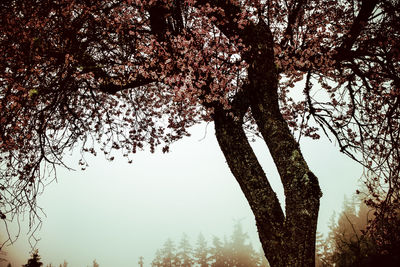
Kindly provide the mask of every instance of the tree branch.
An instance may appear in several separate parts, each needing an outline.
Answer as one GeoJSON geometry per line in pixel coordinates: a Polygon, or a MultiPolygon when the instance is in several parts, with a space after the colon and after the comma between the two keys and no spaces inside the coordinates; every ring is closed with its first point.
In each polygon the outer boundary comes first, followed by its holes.
{"type": "Polygon", "coordinates": [[[295,2],[294,6],[290,11],[288,17],[288,22],[287,26],[283,35],[283,39],[281,41],[281,48],[284,49],[284,48],[292,38],[293,36],[293,27],[297,20],[301,14],[301,10],[304,5],[306,4],[307,0],[300,0],[295,2]]]}
{"type": "Polygon", "coordinates": [[[348,33],[341,46],[336,49],[336,53],[335,60],[339,61],[349,59],[352,57],[351,50],[354,44],[361,32],[367,24],[368,20],[372,13],[374,9],[380,1],[378,0],[362,0],[361,8],[348,33]]]}

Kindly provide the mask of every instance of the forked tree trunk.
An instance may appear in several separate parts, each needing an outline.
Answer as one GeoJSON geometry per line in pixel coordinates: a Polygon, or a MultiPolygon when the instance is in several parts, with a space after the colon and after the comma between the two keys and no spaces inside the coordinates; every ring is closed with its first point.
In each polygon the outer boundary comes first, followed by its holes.
{"type": "Polygon", "coordinates": [[[261,242],[267,259],[273,267],[288,267],[315,266],[315,242],[317,222],[321,192],[317,178],[309,169],[300,150],[299,145],[290,131],[287,123],[280,112],[278,97],[278,81],[277,72],[274,61],[272,34],[266,24],[261,21],[258,25],[252,28],[245,39],[252,48],[245,57],[249,63],[248,76],[248,83],[240,98],[246,98],[246,102],[268,147],[278,171],[283,185],[285,197],[285,213],[283,213],[275,193],[272,189],[248,141],[243,129],[243,113],[232,111],[236,114],[242,114],[234,119],[222,109],[217,109],[214,118],[217,139],[230,168],[246,197],[255,216],[261,242]]]}
{"type": "Polygon", "coordinates": [[[245,195],[255,216],[260,239],[267,259],[272,267],[303,266],[315,266],[315,236],[319,204],[320,192],[317,179],[309,170],[297,146],[293,150],[292,146],[296,141],[287,140],[279,133],[281,129],[274,133],[279,140],[278,144],[270,151],[274,158],[279,154],[286,154],[290,156],[286,159],[282,158],[278,163],[274,161],[281,173],[283,168],[286,172],[284,185],[286,200],[286,216],[284,215],[276,195],[272,189],[263,170],[258,161],[248,141],[240,121],[236,121],[222,112],[215,112],[215,124],[216,136],[222,151],[232,172],[245,195]]]}

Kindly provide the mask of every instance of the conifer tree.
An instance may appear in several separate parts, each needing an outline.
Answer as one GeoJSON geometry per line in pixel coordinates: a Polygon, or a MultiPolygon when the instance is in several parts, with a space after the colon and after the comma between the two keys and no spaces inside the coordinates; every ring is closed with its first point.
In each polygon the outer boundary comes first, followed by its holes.
{"type": "Polygon", "coordinates": [[[40,262],[41,258],[38,253],[38,250],[36,250],[31,254],[31,258],[28,260],[27,264],[23,265],[23,267],[39,267],[43,265],[43,264],[44,263],[40,262]]]}
{"type": "Polygon", "coordinates": [[[163,248],[161,250],[161,266],[164,267],[170,267],[179,266],[180,264],[180,260],[176,252],[176,248],[173,241],[169,238],[168,238],[164,244],[163,248]]]}
{"type": "Polygon", "coordinates": [[[258,258],[252,246],[248,241],[248,234],[243,231],[242,226],[239,221],[234,225],[234,229],[231,237],[230,250],[230,259],[232,263],[232,266],[241,267],[254,267],[258,265],[258,258]]]}
{"type": "Polygon", "coordinates": [[[189,267],[193,266],[194,261],[192,257],[193,251],[193,250],[190,244],[187,234],[184,233],[182,236],[179,246],[179,251],[177,255],[179,257],[181,264],[182,267],[189,267]]]}
{"type": "Polygon", "coordinates": [[[194,253],[194,258],[196,263],[199,264],[200,267],[209,267],[209,257],[208,259],[209,252],[207,246],[207,242],[203,235],[203,234],[200,233],[198,237],[196,247],[194,253]]]}
{"type": "Polygon", "coordinates": [[[212,243],[213,247],[210,250],[211,255],[210,259],[212,260],[211,267],[225,267],[230,266],[228,254],[228,248],[227,250],[228,243],[225,238],[224,242],[225,240],[224,244],[218,237],[214,237],[212,243]]]}
{"type": "MultiPolygon", "coordinates": [[[[317,267],[334,266],[342,267],[353,266],[368,267],[383,266],[387,267],[392,266],[399,266],[400,262],[399,251],[395,246],[388,246],[383,253],[380,249],[385,240],[377,240],[374,236],[376,229],[371,229],[371,223],[375,222],[373,215],[375,212],[362,201],[357,202],[356,197],[350,201],[345,198],[343,209],[337,221],[332,220],[331,225],[331,231],[325,241],[318,240],[318,255],[320,259],[317,263],[317,267]]],[[[393,235],[397,234],[394,231],[393,235]]]]}
{"type": "Polygon", "coordinates": [[[155,257],[152,262],[151,265],[153,267],[162,267],[162,254],[160,249],[159,248],[156,252],[155,257]]]}

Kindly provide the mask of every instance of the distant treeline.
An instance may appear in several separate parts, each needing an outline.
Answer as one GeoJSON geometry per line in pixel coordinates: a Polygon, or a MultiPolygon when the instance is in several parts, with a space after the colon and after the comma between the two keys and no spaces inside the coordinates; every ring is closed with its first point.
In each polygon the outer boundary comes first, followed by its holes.
{"type": "Polygon", "coordinates": [[[269,265],[261,249],[257,252],[248,241],[248,235],[244,232],[240,223],[235,223],[231,236],[222,240],[218,237],[214,237],[210,246],[208,245],[206,240],[202,234],[199,234],[196,244],[192,247],[186,234],[184,234],[177,245],[171,239],[167,239],[162,247],[156,251],[155,257],[151,263],[151,267],[190,267],[194,266],[207,267],[268,267],[269,265]]]}
{"type": "MultiPolygon", "coordinates": [[[[43,262],[41,262],[41,256],[39,255],[38,248],[31,253],[31,257],[28,259],[26,264],[22,265],[22,267],[41,267],[43,266],[43,262]]],[[[66,262],[65,259],[63,263],[58,265],[54,265],[51,263],[46,265],[46,267],[68,267],[68,265],[67,260],[66,262]]],[[[97,260],[93,260],[92,266],[95,267],[99,267],[99,264],[95,261],[97,260]]],[[[11,263],[8,263],[7,267],[12,267],[11,263]]]]}
{"type": "MultiPolygon", "coordinates": [[[[144,262],[144,258],[140,257],[136,265],[142,267],[146,266],[159,267],[238,267],[270,267],[261,248],[256,251],[249,241],[248,233],[244,232],[241,224],[238,221],[234,226],[231,236],[222,240],[214,236],[210,245],[207,244],[207,239],[200,233],[194,246],[191,245],[188,237],[185,233],[177,246],[171,239],[167,239],[162,247],[156,251],[155,258],[150,262],[144,262]]],[[[27,262],[23,267],[68,267],[68,264],[65,260],[62,264],[56,265],[50,264],[44,265],[39,254],[39,250],[34,250],[27,262]]],[[[100,267],[95,259],[90,267],[100,267]]],[[[10,263],[7,267],[12,267],[10,263]]]]}
{"type": "MultiPolygon", "coordinates": [[[[354,197],[351,201],[345,200],[343,210],[337,219],[333,217],[330,224],[331,230],[325,238],[321,234],[317,233],[316,252],[316,267],[329,267],[333,266],[344,267],[373,267],[377,266],[394,267],[400,266],[400,210],[395,214],[395,218],[377,225],[371,224],[372,219],[377,215],[376,211],[367,206],[364,202],[354,197]]],[[[261,249],[255,250],[249,241],[249,237],[243,230],[241,224],[237,222],[234,226],[230,237],[221,239],[217,237],[213,238],[210,245],[201,233],[198,237],[196,243],[192,246],[189,241],[188,236],[184,233],[178,244],[170,239],[166,240],[162,247],[156,251],[154,259],[150,262],[141,257],[131,266],[174,267],[270,267],[261,249]]],[[[43,264],[37,250],[32,253],[31,257],[23,267],[41,267],[43,264]]],[[[60,265],[49,264],[45,267],[68,267],[66,260],[60,265]]],[[[95,259],[91,266],[100,267],[95,259]]],[[[0,256],[0,261],[5,259],[0,256]]],[[[9,263],[7,267],[13,267],[9,263]]]]}

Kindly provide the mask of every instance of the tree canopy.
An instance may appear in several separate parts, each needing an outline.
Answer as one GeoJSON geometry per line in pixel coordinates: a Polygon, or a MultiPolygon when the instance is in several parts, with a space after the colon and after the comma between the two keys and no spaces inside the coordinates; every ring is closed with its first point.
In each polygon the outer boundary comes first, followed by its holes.
{"type": "Polygon", "coordinates": [[[44,0],[8,0],[1,2],[0,41],[0,217],[5,219],[26,209],[35,211],[37,194],[42,191],[46,178],[55,178],[55,166],[63,164],[63,155],[72,148],[80,149],[82,156],[79,164],[86,169],[85,153],[104,153],[109,160],[114,160],[113,153],[118,149],[131,162],[130,155],[148,147],[152,152],[158,147],[167,153],[171,143],[188,134],[188,127],[204,121],[213,121],[218,142],[231,170],[241,187],[254,213],[265,253],[272,266],[311,266],[314,250],[315,231],[321,194],[317,178],[309,169],[301,153],[298,142],[303,135],[317,139],[322,132],[338,144],[341,151],[364,165],[368,173],[366,181],[372,194],[382,186],[387,197],[376,199],[373,194],[371,200],[374,205],[391,206],[399,196],[400,79],[399,74],[400,48],[400,5],[398,0],[213,0],[118,0],[108,1],[44,0]],[[259,135],[266,143],[277,167],[285,191],[286,203],[284,212],[248,142],[248,133],[259,135]]]}

